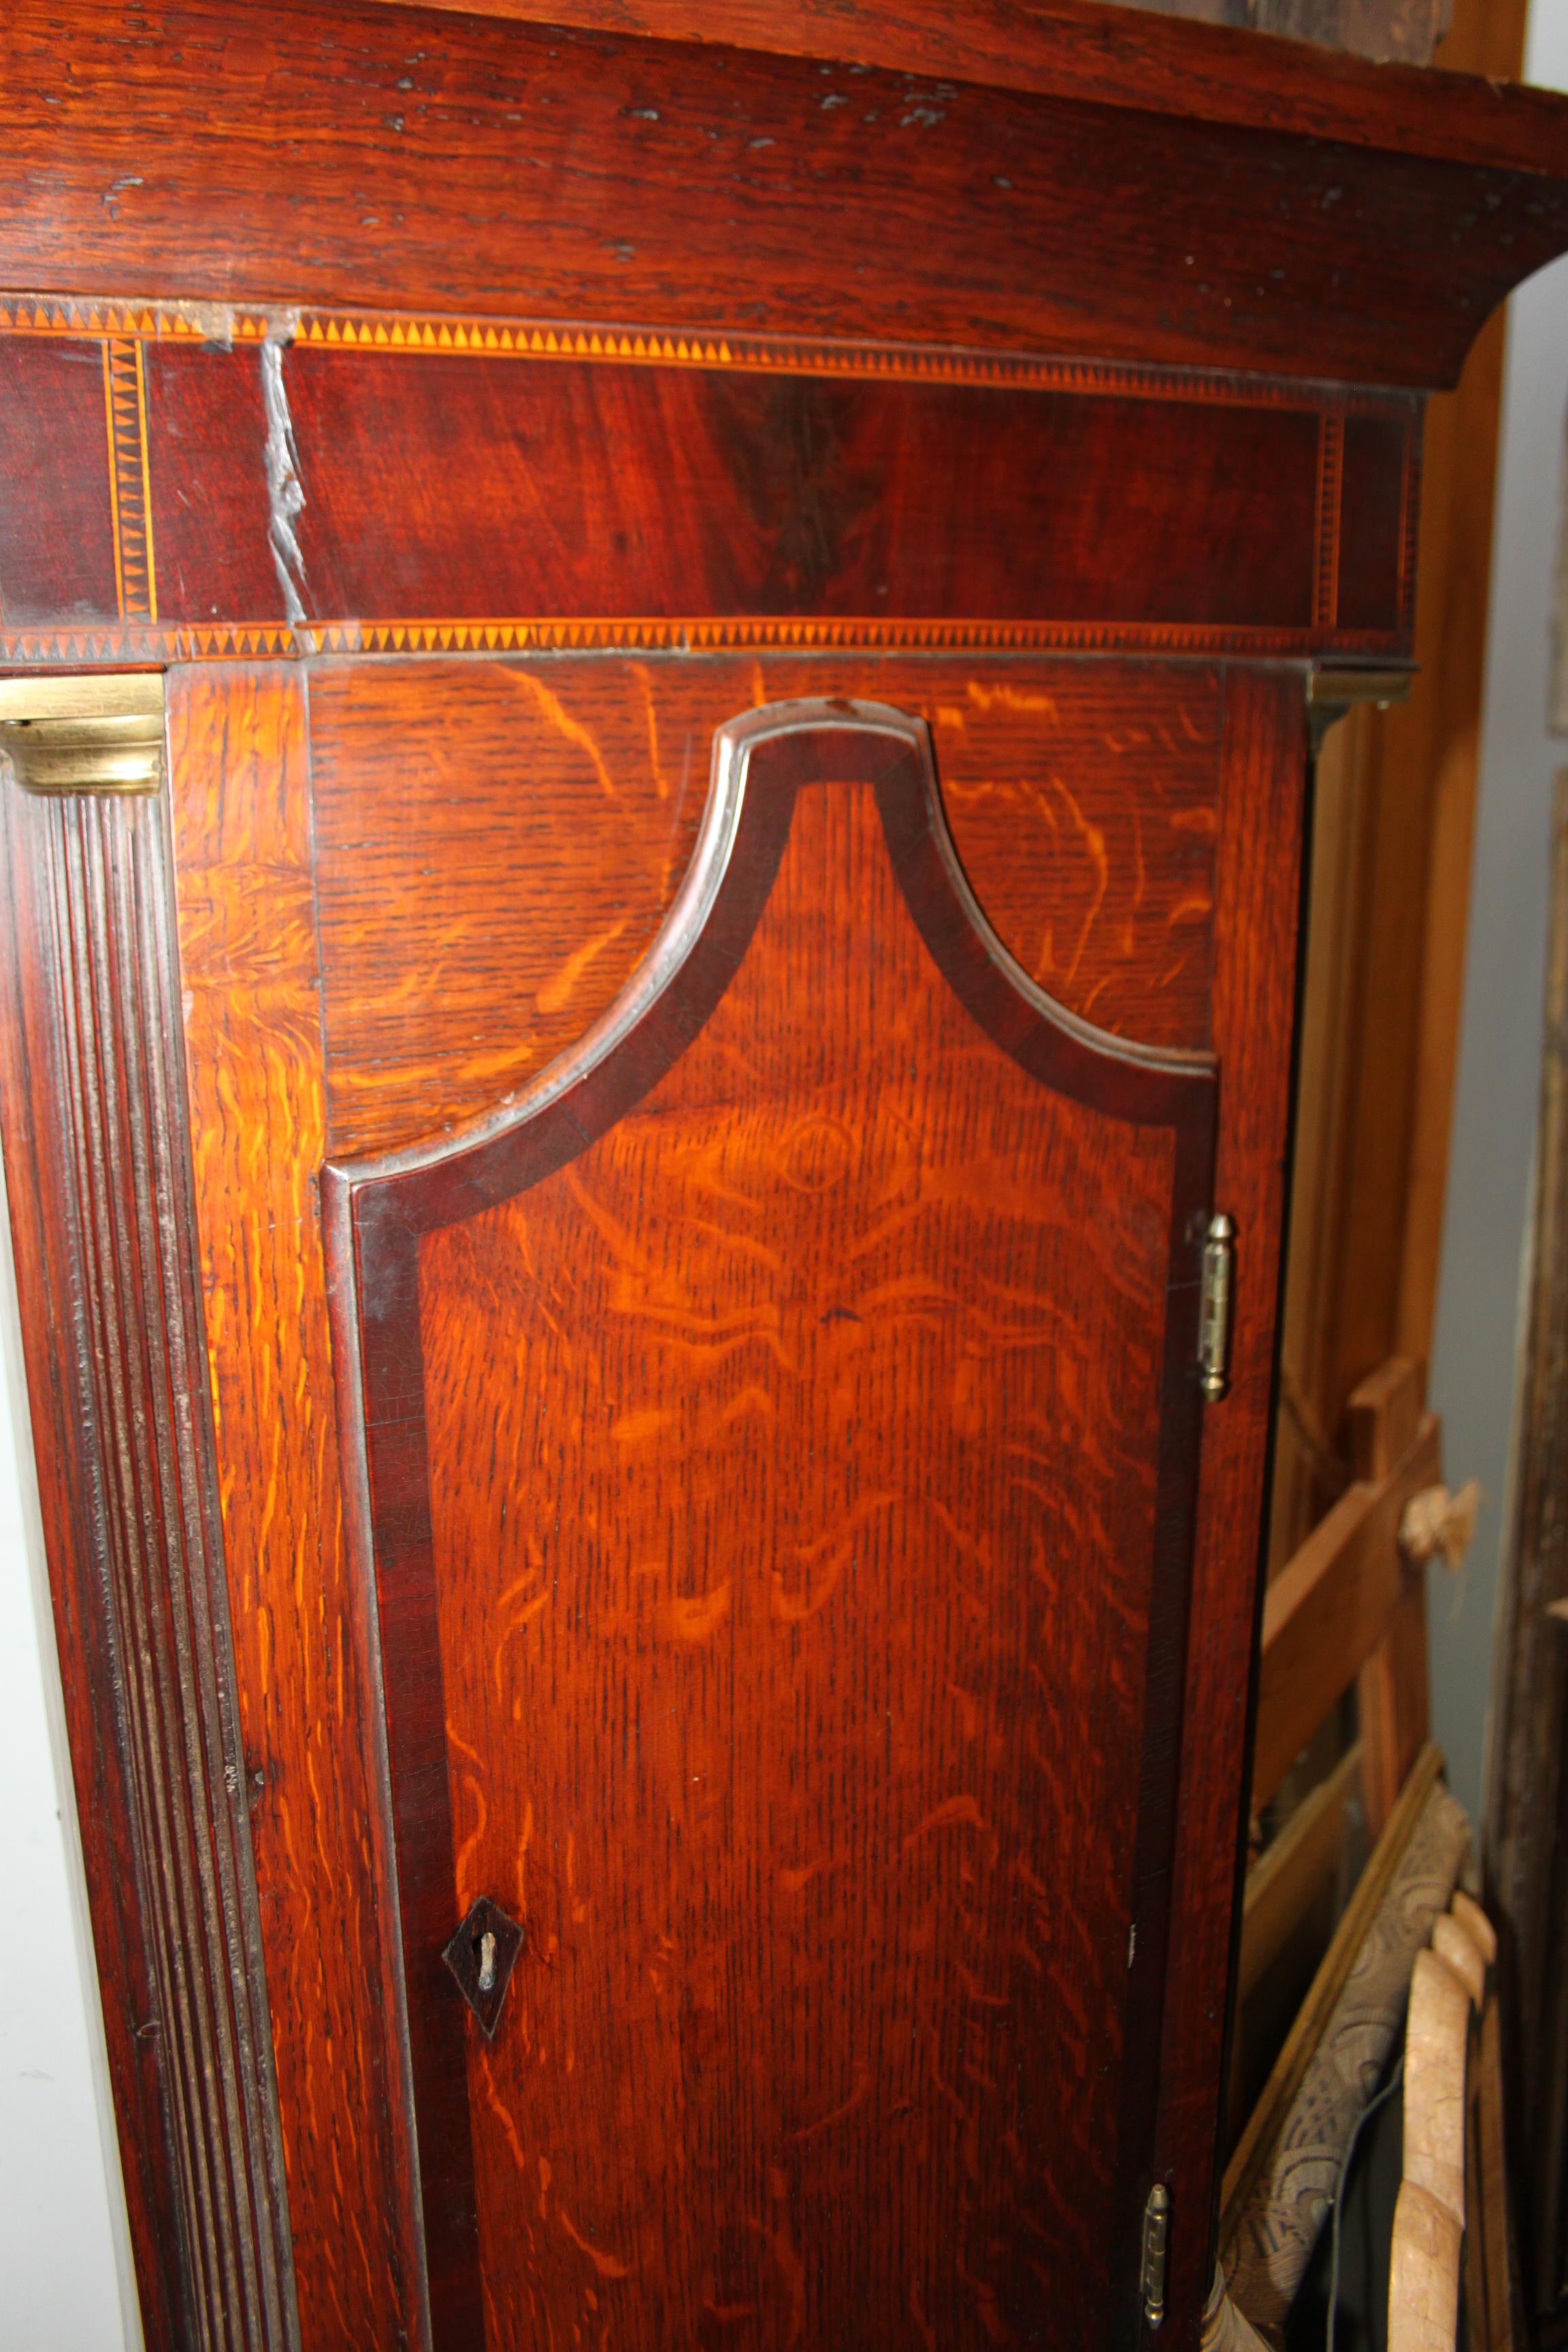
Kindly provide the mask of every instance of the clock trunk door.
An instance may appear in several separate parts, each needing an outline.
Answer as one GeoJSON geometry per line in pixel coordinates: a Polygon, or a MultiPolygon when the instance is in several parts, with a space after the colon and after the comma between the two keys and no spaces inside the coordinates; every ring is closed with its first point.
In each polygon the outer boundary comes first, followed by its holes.
{"type": "Polygon", "coordinates": [[[1203,1055],[1127,1047],[1053,1003],[1005,950],[976,903],[948,834],[926,724],[888,705],[792,699],[716,729],[708,801],[685,881],[658,936],[595,1026],[511,1100],[463,1131],[328,1178],[340,1370],[380,1664],[420,2214],[437,2352],[578,2342],[879,2347],[1085,2341],[1137,2327],[1136,2232],[1150,2188],[1181,1653],[1199,1423],[1195,1289],[1210,1173],[1214,1081],[1203,1055]]]}

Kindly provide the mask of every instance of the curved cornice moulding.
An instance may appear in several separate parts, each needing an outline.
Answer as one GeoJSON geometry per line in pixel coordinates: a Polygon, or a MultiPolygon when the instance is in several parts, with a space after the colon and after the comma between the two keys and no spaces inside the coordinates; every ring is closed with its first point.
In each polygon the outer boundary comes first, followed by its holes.
{"type": "Polygon", "coordinates": [[[11,167],[0,190],[0,287],[82,298],[147,286],[163,300],[666,321],[671,328],[856,337],[1430,389],[1453,383],[1481,322],[1518,281],[1568,247],[1568,100],[1430,69],[1379,67],[1294,43],[1067,0],[1028,8],[984,0],[953,23],[934,0],[866,0],[828,13],[802,0],[732,0],[717,22],[693,0],[623,0],[611,27],[599,0],[537,0],[528,14],[427,13],[421,26],[380,0],[111,4],[12,0],[0,36],[0,119],[11,167]]]}

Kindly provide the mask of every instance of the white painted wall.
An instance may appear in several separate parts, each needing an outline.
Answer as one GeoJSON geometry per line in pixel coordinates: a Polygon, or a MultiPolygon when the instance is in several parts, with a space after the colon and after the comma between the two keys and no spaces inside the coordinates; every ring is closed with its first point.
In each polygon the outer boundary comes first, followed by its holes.
{"type": "MultiPolygon", "coordinates": [[[[1444,1423],[1449,1479],[1479,1476],[1487,1496],[1469,1557],[1457,1581],[1439,1568],[1429,1574],[1433,1731],[1447,1755],[1455,1791],[1478,1821],[1482,1804],[1486,1718],[1516,1398],[1521,1277],[1538,1116],[1552,777],[1568,764],[1568,741],[1549,738],[1550,624],[1568,401],[1568,259],[1540,274],[1511,298],[1465,1002],[1430,1395],[1444,1423]]],[[[1568,90],[1568,0],[1532,0],[1525,68],[1528,79],[1568,90]]]]}
{"type": "Polygon", "coordinates": [[[107,2062],[95,1973],[90,1961],[80,1851],[66,1757],[58,1673],[44,1580],[42,1537],[23,1383],[9,1228],[0,1206],[0,2352],[138,2352],[142,2339],[131,2280],[129,2236],[108,2095],[107,2062]]]}

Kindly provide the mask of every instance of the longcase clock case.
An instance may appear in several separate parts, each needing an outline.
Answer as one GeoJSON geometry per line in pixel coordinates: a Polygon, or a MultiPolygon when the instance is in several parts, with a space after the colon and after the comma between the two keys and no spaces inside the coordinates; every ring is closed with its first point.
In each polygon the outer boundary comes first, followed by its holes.
{"type": "Polygon", "coordinates": [[[10,913],[0,971],[0,1108],[56,1611],[144,2325],[154,2347],[963,2347],[1195,2343],[1208,2280],[1282,1206],[1310,709],[1397,692],[1410,650],[1422,404],[1510,283],[1568,243],[1562,104],[1093,6],[735,7],[717,27],[659,0],[574,24],[344,0],[102,7],[16,0],[0,34],[10,171],[0,189],[0,801],[10,913]]]}

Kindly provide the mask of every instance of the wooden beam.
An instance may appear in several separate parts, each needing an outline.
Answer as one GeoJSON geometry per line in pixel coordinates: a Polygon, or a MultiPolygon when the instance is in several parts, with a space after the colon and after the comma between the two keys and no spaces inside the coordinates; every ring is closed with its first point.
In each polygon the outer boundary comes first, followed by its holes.
{"type": "Polygon", "coordinates": [[[1541,1107],[1515,1491],[1504,1551],[1504,1580],[1491,1697],[1497,1733],[1489,1779],[1486,1844],[1489,1904],[1505,1934],[1509,1956],[1510,2125],[1521,2154],[1516,2178],[1523,2251],[1521,2334],[1562,2343],[1568,2303],[1563,2252],[1568,2242],[1568,1932],[1562,1886],[1563,1858],[1568,1845],[1568,773],[1556,777],[1541,1107]]]}
{"type": "MultiPolygon", "coordinates": [[[[1380,1834],[1430,1727],[1425,1577],[1412,1567],[1391,1613],[1384,1634],[1363,1665],[1357,1682],[1367,1824],[1373,1837],[1380,1834]]],[[[1425,1386],[1417,1365],[1396,1355],[1356,1387],[1346,1409],[1346,1433],[1352,1466],[1359,1480],[1380,1481],[1388,1478],[1419,1438],[1425,1386]]]]}
{"type": "Polygon", "coordinates": [[[1489,1997],[1476,2040],[1467,2086],[1467,2231],[1462,2261],[1469,2352],[1513,2352],[1513,2327],[1509,2199],[1505,2143],[1500,2016],[1495,1989],[1489,1997]]]}
{"type": "Polygon", "coordinates": [[[1405,1571],[1403,1591],[1390,1615],[1385,1632],[1357,1676],[1363,1769],[1363,1790],[1368,1826],[1373,1836],[1381,1832],[1429,1728],[1428,1649],[1424,1572],[1418,1567],[1405,1571]]]}
{"type": "Polygon", "coordinates": [[[1386,1478],[1418,1439],[1424,1399],[1422,1377],[1418,1369],[1409,1359],[1394,1355],[1356,1386],[1346,1407],[1346,1436],[1353,1476],[1364,1482],[1386,1478]]]}
{"type": "Polygon", "coordinates": [[[1409,1497],[1441,1475],[1441,1432],[1436,1416],[1424,1415],[1415,1442],[1384,1479],[1354,1482],[1303,1543],[1270,1587],[1265,1603],[1253,1786],[1255,1809],[1272,1796],[1296,1757],[1382,1640],[1411,1582],[1424,1573],[1405,1564],[1397,1542],[1401,1519],[1409,1497]]]}
{"type": "MultiPolygon", "coordinates": [[[[1413,761],[1425,782],[1420,820],[1425,845],[1422,956],[1415,1020],[1399,1040],[1412,1071],[1397,1292],[1391,1344],[1424,1362],[1430,1351],[1439,1265],[1463,989],[1485,665],[1506,320],[1500,309],[1480,331],[1457,390],[1427,404],[1420,520],[1431,535],[1421,542],[1415,604],[1415,655],[1423,675],[1404,729],[1384,719],[1385,770],[1395,777],[1413,761]]],[[[1454,0],[1451,27],[1436,58],[1440,68],[1513,80],[1523,73],[1527,0],[1454,0]]]]}
{"type": "Polygon", "coordinates": [[[1239,1963],[1238,2000],[1245,2002],[1306,1916],[1326,1879],[1339,1868],[1350,1834],[1350,1803],[1362,1772],[1362,1751],[1353,1744],[1331,1772],[1296,1809],[1287,1824],[1247,1875],[1239,1963]]]}

